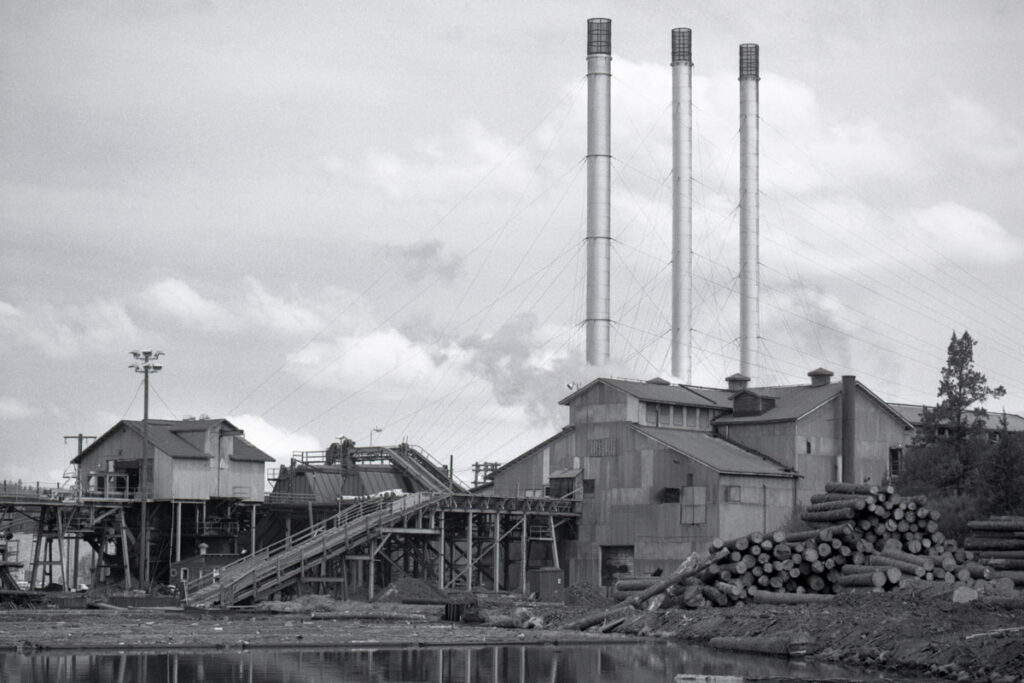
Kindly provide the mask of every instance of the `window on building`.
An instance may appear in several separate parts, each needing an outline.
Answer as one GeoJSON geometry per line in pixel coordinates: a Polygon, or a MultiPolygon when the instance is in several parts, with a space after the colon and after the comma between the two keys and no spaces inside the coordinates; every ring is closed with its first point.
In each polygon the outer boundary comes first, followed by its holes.
{"type": "Polygon", "coordinates": [[[692,472],[686,474],[686,486],[693,486],[694,480],[694,476],[692,472]]]}
{"type": "Polygon", "coordinates": [[[665,487],[659,493],[658,498],[658,502],[662,504],[671,503],[678,503],[681,501],[680,492],[680,488],[665,487]]]}
{"type": "Polygon", "coordinates": [[[645,410],[646,414],[645,416],[646,424],[653,426],[657,426],[658,422],[658,411],[657,404],[651,403],[644,404],[646,408],[645,410]]]}
{"type": "Polygon", "coordinates": [[[634,566],[634,546],[600,546],[601,556],[601,586],[613,586],[618,575],[632,575],[634,566]]]}
{"type": "Polygon", "coordinates": [[[667,426],[671,425],[671,406],[667,404],[658,404],[658,422],[659,426],[667,426]]]}
{"type": "Polygon", "coordinates": [[[699,420],[699,425],[701,429],[709,429],[712,413],[710,409],[701,409],[698,416],[699,420]]]}
{"type": "Polygon", "coordinates": [[[583,479],[583,493],[586,494],[593,495],[595,491],[595,479],[583,479]]]}
{"type": "Polygon", "coordinates": [[[588,440],[588,456],[593,457],[606,457],[616,455],[616,440],[613,438],[601,438],[599,439],[592,439],[588,440]]]}
{"type": "Polygon", "coordinates": [[[673,418],[672,422],[674,426],[684,426],[684,415],[685,407],[681,406],[673,406],[673,418]]]}
{"type": "Polygon", "coordinates": [[[808,439],[805,444],[806,453],[811,455],[812,451],[812,445],[811,443],[808,439]]]}
{"type": "Polygon", "coordinates": [[[554,498],[562,498],[569,497],[573,492],[575,488],[575,477],[560,477],[556,478],[551,478],[548,488],[548,496],[554,498]]]}
{"type": "Polygon", "coordinates": [[[691,407],[686,408],[686,426],[692,428],[696,428],[697,424],[697,416],[700,409],[691,407]]]}
{"type": "Polygon", "coordinates": [[[724,486],[724,501],[727,502],[737,503],[741,502],[741,486],[724,486]]]}
{"type": "Polygon", "coordinates": [[[181,567],[180,572],[180,578],[182,582],[188,581],[189,577],[189,569],[186,567],[181,567]]]}
{"type": "Polygon", "coordinates": [[[681,524],[687,525],[706,524],[707,504],[706,487],[702,486],[686,486],[681,491],[681,524]]]}
{"type": "Polygon", "coordinates": [[[889,473],[890,477],[896,477],[900,475],[902,471],[903,447],[891,447],[889,450],[889,473]]]}

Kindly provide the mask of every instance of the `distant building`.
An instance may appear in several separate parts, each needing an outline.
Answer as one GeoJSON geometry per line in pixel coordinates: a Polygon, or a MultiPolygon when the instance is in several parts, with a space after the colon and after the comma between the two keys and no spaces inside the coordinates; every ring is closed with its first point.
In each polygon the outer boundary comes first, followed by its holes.
{"type": "Polygon", "coordinates": [[[715,536],[729,538],[756,531],[771,531],[789,523],[796,509],[827,483],[842,479],[845,441],[847,480],[881,482],[887,478],[891,450],[903,448],[910,441],[912,424],[851,376],[833,384],[829,370],[811,371],[809,385],[748,388],[748,377],[732,375],[727,389],[671,384],[660,379],[642,382],[600,377],[560,401],[570,409],[569,425],[560,432],[499,468],[481,491],[497,495],[576,496],[584,500],[576,539],[563,541],[568,583],[584,581],[609,585],[616,574],[646,574],[660,569],[670,571],[692,551],[704,549],[715,536]]]}
{"type": "MultiPolygon", "coordinates": [[[[935,406],[928,406],[915,404],[892,403],[888,404],[918,429],[924,424],[923,415],[925,410],[934,410],[935,406]]],[[[1002,428],[1001,421],[1004,413],[1000,411],[987,411],[987,416],[983,418],[984,428],[992,441],[997,441],[1002,428]]],[[[1008,432],[1024,432],[1024,417],[1015,414],[1005,413],[1008,432]]],[[[938,428],[940,435],[944,432],[948,434],[948,429],[940,424],[938,428]]],[[[968,419],[973,421],[973,414],[969,414],[968,419]]]]}

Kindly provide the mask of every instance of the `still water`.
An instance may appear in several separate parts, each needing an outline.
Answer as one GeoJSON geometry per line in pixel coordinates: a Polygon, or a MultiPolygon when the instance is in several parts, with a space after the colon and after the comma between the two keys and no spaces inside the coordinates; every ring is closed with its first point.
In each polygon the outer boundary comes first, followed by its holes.
{"type": "Polygon", "coordinates": [[[601,682],[672,683],[677,673],[745,676],[759,680],[825,680],[860,681],[883,680],[883,676],[836,666],[790,662],[783,659],[729,653],[695,646],[664,643],[545,646],[487,646],[443,648],[380,649],[211,651],[83,654],[40,653],[31,655],[0,653],[0,683],[61,683],[84,682],[121,683],[323,683],[339,681],[365,683],[589,683],[601,682]]]}

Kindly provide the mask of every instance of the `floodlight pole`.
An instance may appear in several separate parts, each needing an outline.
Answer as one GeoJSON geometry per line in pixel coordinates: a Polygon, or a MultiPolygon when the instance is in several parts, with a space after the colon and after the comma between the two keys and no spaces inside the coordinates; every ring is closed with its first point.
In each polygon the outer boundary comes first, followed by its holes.
{"type": "Polygon", "coordinates": [[[151,493],[148,485],[149,473],[149,451],[148,430],[149,408],[149,374],[159,372],[163,366],[154,362],[164,353],[160,351],[144,350],[130,352],[137,362],[129,366],[137,372],[144,375],[144,395],[143,436],[142,452],[138,490],[141,501],[141,512],[139,546],[140,547],[138,568],[140,584],[148,589],[149,583],[149,545],[148,522],[148,499],[151,493]]]}

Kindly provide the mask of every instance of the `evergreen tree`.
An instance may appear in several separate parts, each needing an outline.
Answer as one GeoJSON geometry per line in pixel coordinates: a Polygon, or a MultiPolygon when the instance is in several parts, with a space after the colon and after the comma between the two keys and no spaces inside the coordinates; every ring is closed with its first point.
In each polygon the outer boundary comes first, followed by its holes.
{"type": "Polygon", "coordinates": [[[986,446],[984,437],[987,412],[981,405],[989,398],[999,398],[1005,395],[1005,389],[1001,386],[990,388],[986,376],[975,369],[972,349],[977,344],[966,330],[959,338],[954,330],[947,351],[947,361],[941,372],[938,394],[940,400],[933,409],[925,409],[923,416],[923,423],[917,438],[919,444],[948,444],[950,448],[946,451],[951,458],[950,462],[936,463],[936,468],[943,473],[942,481],[936,482],[940,488],[950,489],[959,495],[969,488],[976,477],[978,461],[986,446]]]}

